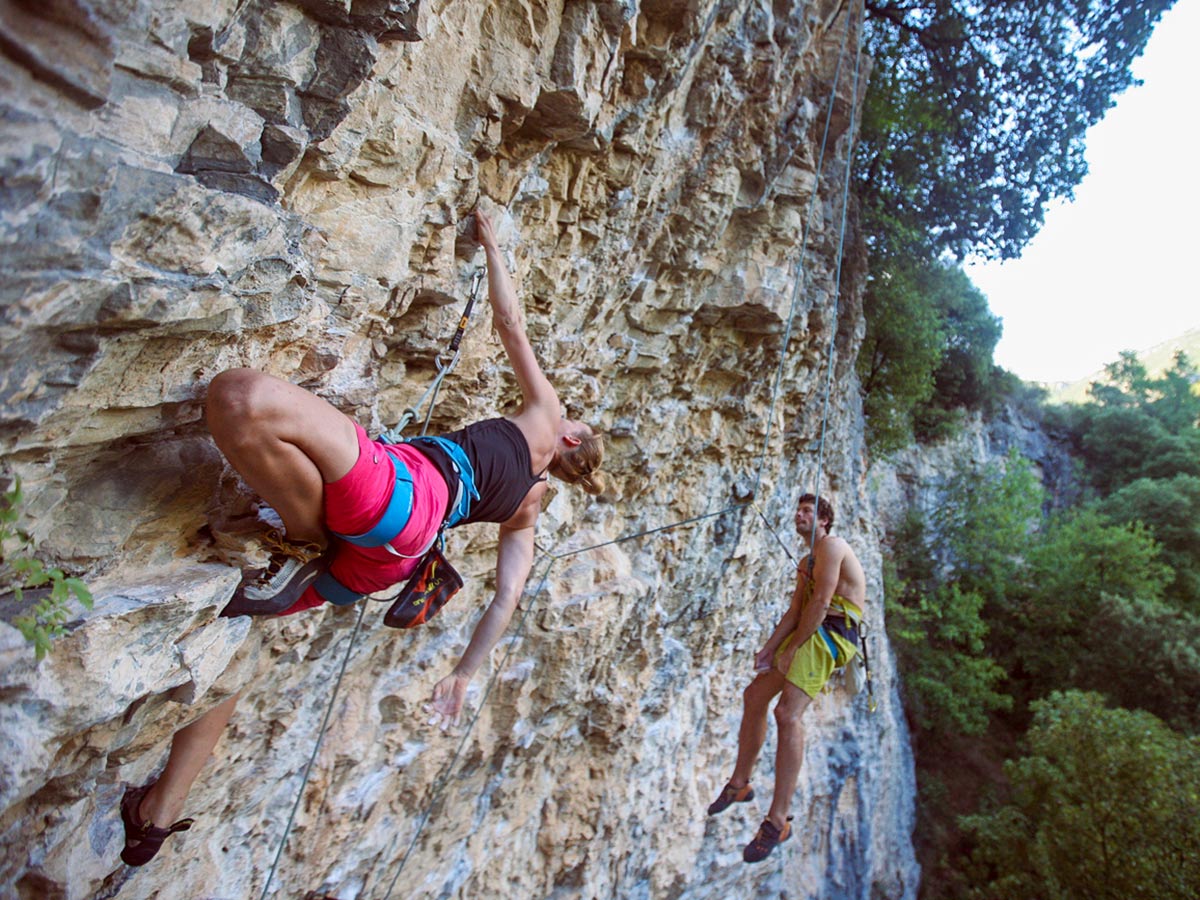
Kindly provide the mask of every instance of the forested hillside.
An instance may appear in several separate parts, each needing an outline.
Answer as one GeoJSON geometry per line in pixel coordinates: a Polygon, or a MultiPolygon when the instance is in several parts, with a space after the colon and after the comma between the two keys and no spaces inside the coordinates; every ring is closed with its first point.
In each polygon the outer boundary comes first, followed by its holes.
{"type": "Polygon", "coordinates": [[[1079,467],[1077,501],[1055,505],[1034,476],[1029,462],[1017,454],[983,468],[965,463],[933,488],[940,500],[929,515],[913,511],[894,535],[885,575],[890,633],[900,657],[909,716],[914,728],[921,800],[917,843],[925,866],[924,897],[1034,898],[1056,883],[1065,897],[1192,897],[1200,887],[1200,700],[1200,375],[1183,354],[1161,378],[1150,378],[1130,354],[1108,368],[1113,384],[1096,383],[1088,405],[1040,408],[1045,428],[1065,436],[1079,467]]]}

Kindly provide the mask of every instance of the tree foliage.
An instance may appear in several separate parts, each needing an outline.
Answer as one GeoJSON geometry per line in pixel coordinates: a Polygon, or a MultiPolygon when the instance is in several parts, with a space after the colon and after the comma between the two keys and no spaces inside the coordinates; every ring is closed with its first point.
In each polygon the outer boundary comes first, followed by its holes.
{"type": "MultiPolygon", "coordinates": [[[[1153,881],[1182,854],[1195,854],[1196,827],[1182,850],[1170,826],[1165,826],[1166,855],[1141,843],[1140,892],[1126,879],[1106,895],[1079,873],[1099,864],[1088,854],[1101,853],[1107,865],[1124,854],[1107,848],[1111,807],[1091,801],[1105,785],[1115,796],[1139,792],[1137,814],[1120,820],[1124,829],[1144,817],[1176,821],[1184,813],[1164,807],[1162,783],[1132,783],[1093,747],[1124,739],[1132,721],[1162,744],[1165,725],[1194,736],[1200,729],[1200,440],[1200,376],[1184,355],[1164,374],[1151,377],[1132,354],[1124,354],[1091,391],[1092,402],[1061,412],[1092,490],[1085,504],[1042,517],[1035,508],[1041,495],[1017,460],[1000,467],[959,468],[943,485],[939,503],[922,522],[897,536],[896,577],[885,580],[907,703],[918,731],[923,833],[935,844],[922,850],[928,896],[964,896],[974,885],[977,898],[1175,897],[1195,892],[1195,865],[1170,881],[1153,881]],[[1073,780],[1088,757],[1050,760],[1042,750],[1007,770],[1013,794],[996,810],[964,821],[975,830],[975,870],[966,878],[970,840],[950,825],[957,811],[929,788],[946,766],[971,771],[980,784],[988,779],[987,757],[998,767],[999,750],[1028,728],[1036,745],[1052,705],[1062,721],[1092,720],[1105,734],[1069,737],[1098,758],[1088,800],[1048,791],[1045,803],[1037,798],[1050,778],[1073,780]],[[1099,715],[1102,699],[1124,708],[1099,715]],[[1058,691],[1094,691],[1086,704],[1075,695],[1058,691]],[[1092,816],[1089,834],[1077,820],[1092,816]],[[1009,698],[1012,712],[992,700],[1009,698]],[[961,736],[984,733],[973,745],[961,736]],[[980,672],[1004,676],[982,682],[980,672]],[[1036,781],[1030,772],[1054,772],[1036,781]]],[[[956,798],[980,788],[956,782],[956,798]]],[[[1195,821],[1196,786],[1175,784],[1190,791],[1195,821]]]]}
{"type": "Polygon", "coordinates": [[[1178,353],[1171,368],[1157,378],[1151,378],[1133,353],[1125,352],[1118,361],[1106,366],[1107,381],[1093,383],[1089,391],[1093,402],[1073,409],[1067,420],[1094,486],[1103,497],[1141,478],[1169,478],[1180,474],[1200,476],[1200,397],[1195,387],[1200,381],[1200,375],[1185,353],[1178,353]]]}
{"type": "Polygon", "coordinates": [[[1128,707],[1145,708],[1182,729],[1198,724],[1194,688],[1200,688],[1200,650],[1187,650],[1184,641],[1200,623],[1163,604],[1162,597],[1172,578],[1172,569],[1161,561],[1159,545],[1141,523],[1115,524],[1092,505],[1052,515],[1030,541],[1014,580],[1007,586],[1005,601],[991,609],[989,651],[1009,676],[1005,686],[1017,702],[1018,711],[1052,691],[1073,688],[1095,690],[1128,707]]]}
{"type": "Polygon", "coordinates": [[[1087,171],[1083,146],[1086,132],[1113,104],[1113,97],[1135,82],[1129,68],[1143,49],[1156,21],[1174,0],[1107,3],[1094,0],[1015,0],[1003,3],[966,3],[961,0],[866,0],[865,45],[874,62],[858,149],[859,194],[874,236],[901,253],[924,247],[923,258],[933,258],[947,250],[960,259],[971,253],[1007,258],[1016,256],[1041,225],[1047,204],[1056,197],[1068,197],[1087,171]]]}
{"type": "Polygon", "coordinates": [[[1003,374],[993,369],[991,354],[1000,330],[982,298],[961,273],[944,265],[946,257],[1016,257],[1041,226],[1047,203],[1070,195],[1085,173],[1084,136],[1113,103],[1113,97],[1134,83],[1129,66],[1143,49],[1155,23],[1174,0],[1104,3],[1095,0],[1016,0],[1004,3],[966,3],[961,0],[867,0],[864,46],[874,60],[856,151],[856,190],[871,258],[871,279],[866,296],[867,340],[859,362],[873,450],[883,453],[902,445],[912,433],[923,440],[937,439],[952,429],[962,410],[985,409],[1004,388],[1003,374]]]}
{"type": "Polygon", "coordinates": [[[1119,360],[1106,367],[1107,381],[1094,383],[1090,391],[1092,402],[1070,410],[1068,424],[1092,485],[1102,498],[1099,509],[1113,521],[1121,523],[1142,522],[1162,547],[1162,560],[1174,571],[1166,591],[1166,598],[1178,606],[1200,613],[1200,395],[1200,373],[1183,352],[1176,354],[1172,366],[1160,376],[1151,377],[1133,353],[1123,353],[1119,360]]]}
{"type": "Polygon", "coordinates": [[[885,580],[885,593],[890,606],[889,633],[895,642],[905,680],[906,703],[916,725],[925,731],[958,734],[980,734],[987,726],[989,712],[1010,707],[1010,697],[999,689],[1006,672],[987,651],[987,607],[1002,602],[1028,540],[1029,530],[1039,513],[1041,494],[1027,462],[1012,453],[1004,465],[961,465],[943,484],[937,508],[929,515],[929,527],[920,519],[912,516],[896,539],[891,577],[885,580]]]}
{"type": "Polygon", "coordinates": [[[868,329],[857,362],[872,447],[881,453],[907,445],[915,435],[927,440],[941,436],[962,411],[984,409],[996,394],[992,355],[1001,334],[1000,322],[988,309],[986,299],[957,266],[912,260],[896,260],[868,283],[864,301],[868,329]]]}
{"type": "Polygon", "coordinates": [[[1090,621],[1086,651],[1077,653],[1073,661],[1072,682],[1075,687],[1104,694],[1113,702],[1127,709],[1141,709],[1153,714],[1174,728],[1188,734],[1200,734],[1200,617],[1153,600],[1105,596],[1098,604],[1095,614],[1090,621]]]}
{"type": "Polygon", "coordinates": [[[1170,569],[1160,561],[1158,544],[1141,524],[1116,525],[1093,507],[1061,512],[1047,519],[1025,548],[1023,562],[1006,588],[1005,602],[996,604],[994,626],[996,637],[992,645],[1015,680],[1021,680],[1037,696],[1072,685],[1078,658],[1089,649],[1094,619],[1104,596],[1123,596],[1158,601],[1171,578],[1170,569]]]}
{"type": "Polygon", "coordinates": [[[945,324],[936,307],[929,299],[936,289],[930,284],[939,268],[910,264],[901,264],[868,284],[864,299],[867,328],[865,338],[857,359],[857,368],[864,395],[864,413],[873,450],[883,453],[905,446],[913,440],[913,411],[931,399],[934,389],[934,373],[944,356],[945,324]]]}
{"type": "MultiPolygon", "coordinates": [[[[1005,675],[1004,670],[984,652],[987,627],[981,615],[984,601],[978,593],[963,589],[957,584],[935,586],[928,594],[904,592],[905,600],[893,607],[888,622],[889,634],[896,646],[904,678],[908,713],[917,727],[927,732],[978,735],[986,729],[990,711],[1009,708],[1012,699],[998,689],[1005,675]]],[[[892,586],[903,591],[903,583],[892,586]]]]}
{"type": "Polygon", "coordinates": [[[1144,522],[1162,546],[1162,559],[1173,571],[1173,579],[1166,589],[1166,597],[1181,608],[1200,613],[1200,478],[1192,475],[1177,475],[1172,478],[1141,478],[1112,494],[1101,504],[1101,508],[1114,522],[1144,522]]]}
{"type": "Polygon", "coordinates": [[[961,463],[943,484],[943,500],[931,515],[934,533],[938,535],[936,551],[943,558],[949,579],[969,586],[993,605],[1003,603],[1009,586],[1015,579],[1021,560],[1033,542],[1032,531],[1039,521],[1043,493],[1028,461],[1012,449],[1003,463],[961,463]]]}
{"type": "Polygon", "coordinates": [[[976,836],[974,900],[1075,900],[1123,900],[1145,898],[1180,900],[1200,896],[1200,746],[1200,739],[1183,737],[1146,712],[1107,708],[1100,695],[1067,691],[1036,703],[1033,725],[1027,735],[1028,753],[1004,767],[1012,786],[1012,797],[993,811],[966,818],[965,825],[976,836]]]}

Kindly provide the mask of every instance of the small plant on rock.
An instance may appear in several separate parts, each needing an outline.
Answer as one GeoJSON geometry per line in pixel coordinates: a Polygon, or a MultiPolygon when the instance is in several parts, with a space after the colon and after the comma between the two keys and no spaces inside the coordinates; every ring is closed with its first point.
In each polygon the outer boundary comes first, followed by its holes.
{"type": "Polygon", "coordinates": [[[50,651],[52,639],[65,633],[70,607],[70,595],[74,595],[86,609],[92,609],[93,599],[88,587],[80,579],[66,576],[61,569],[49,567],[36,556],[33,538],[19,526],[20,508],[23,497],[19,478],[14,477],[11,486],[0,497],[0,595],[10,594],[15,607],[20,608],[27,599],[26,593],[39,595],[32,608],[13,619],[13,623],[34,646],[35,656],[39,661],[50,651]]]}

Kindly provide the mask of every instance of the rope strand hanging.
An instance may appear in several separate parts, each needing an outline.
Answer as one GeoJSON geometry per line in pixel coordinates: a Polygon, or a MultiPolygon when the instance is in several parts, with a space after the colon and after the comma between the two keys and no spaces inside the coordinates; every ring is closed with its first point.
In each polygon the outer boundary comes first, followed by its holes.
{"type": "Polygon", "coordinates": [[[433,410],[443,379],[455,369],[460,357],[460,345],[479,293],[479,289],[485,275],[484,268],[477,268],[473,276],[471,291],[455,331],[444,353],[439,353],[435,359],[437,373],[433,381],[415,405],[405,410],[396,426],[384,432],[380,438],[387,443],[401,443],[404,430],[419,417],[419,410],[428,402],[428,406],[420,434],[425,435],[428,429],[433,410]]]}

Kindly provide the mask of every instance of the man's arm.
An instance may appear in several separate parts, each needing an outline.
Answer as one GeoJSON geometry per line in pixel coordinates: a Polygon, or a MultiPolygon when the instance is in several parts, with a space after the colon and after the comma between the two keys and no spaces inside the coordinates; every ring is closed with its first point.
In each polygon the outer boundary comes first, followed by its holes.
{"type": "Polygon", "coordinates": [[[779,661],[778,668],[784,675],[788,671],[795,653],[818,629],[825,617],[837,587],[842,560],[849,547],[844,541],[826,537],[813,552],[814,568],[812,573],[813,587],[809,601],[799,610],[793,632],[794,636],[786,654],[779,661]]]}
{"type": "Polygon", "coordinates": [[[452,673],[441,680],[434,688],[432,709],[435,714],[434,721],[444,730],[459,721],[469,683],[507,628],[524,589],[534,558],[534,529],[532,525],[518,528],[501,525],[497,559],[497,587],[495,595],[473,632],[467,648],[452,673]]]}
{"type": "Polygon", "coordinates": [[[805,577],[802,568],[798,573],[790,604],[765,644],[755,656],[755,671],[766,671],[771,668],[774,655],[778,648],[789,635],[795,630],[803,600],[805,585],[805,577]]]}

